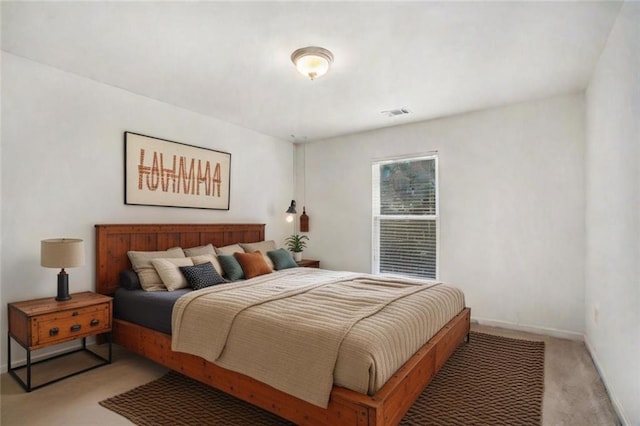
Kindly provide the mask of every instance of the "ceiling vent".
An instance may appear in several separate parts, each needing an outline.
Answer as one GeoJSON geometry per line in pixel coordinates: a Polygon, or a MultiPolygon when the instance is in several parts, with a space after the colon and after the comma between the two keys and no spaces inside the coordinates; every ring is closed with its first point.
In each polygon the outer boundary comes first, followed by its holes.
{"type": "Polygon", "coordinates": [[[380,112],[383,114],[387,116],[388,117],[395,117],[397,116],[409,114],[411,111],[406,108],[400,108],[398,109],[387,110],[380,112]]]}

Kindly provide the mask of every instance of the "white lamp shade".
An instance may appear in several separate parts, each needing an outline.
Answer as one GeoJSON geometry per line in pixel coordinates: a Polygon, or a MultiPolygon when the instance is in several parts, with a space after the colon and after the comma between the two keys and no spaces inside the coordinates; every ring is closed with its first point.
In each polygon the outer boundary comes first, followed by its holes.
{"type": "Polygon", "coordinates": [[[79,239],[63,238],[47,239],[41,241],[41,266],[53,268],[64,268],[82,266],[84,263],[84,249],[83,240],[79,239]]]}

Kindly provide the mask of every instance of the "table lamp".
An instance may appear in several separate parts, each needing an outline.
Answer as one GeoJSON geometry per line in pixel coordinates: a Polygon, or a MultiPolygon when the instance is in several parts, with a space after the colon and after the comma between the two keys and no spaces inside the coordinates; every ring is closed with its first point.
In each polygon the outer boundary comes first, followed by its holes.
{"type": "Polygon", "coordinates": [[[84,265],[84,249],[83,240],[79,239],[63,238],[47,239],[41,241],[41,266],[52,268],[61,268],[58,278],[58,287],[56,301],[63,301],[71,299],[68,286],[68,275],[64,268],[76,267],[84,265]]]}

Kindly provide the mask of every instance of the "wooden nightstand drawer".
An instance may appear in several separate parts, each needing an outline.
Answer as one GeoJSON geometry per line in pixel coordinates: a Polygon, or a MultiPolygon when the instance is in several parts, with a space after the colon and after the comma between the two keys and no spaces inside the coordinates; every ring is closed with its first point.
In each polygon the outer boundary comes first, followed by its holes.
{"type": "Polygon", "coordinates": [[[74,294],[70,301],[57,302],[52,298],[46,298],[12,303],[8,304],[9,328],[9,334],[25,348],[33,350],[53,344],[60,343],[78,338],[109,332],[111,327],[112,298],[89,292],[74,294]]]}
{"type": "Polygon", "coordinates": [[[110,303],[105,303],[85,308],[68,310],[39,316],[32,318],[31,324],[32,330],[32,341],[30,346],[35,347],[46,344],[49,344],[71,340],[81,337],[107,331],[111,328],[109,310],[110,312],[110,303]]]}

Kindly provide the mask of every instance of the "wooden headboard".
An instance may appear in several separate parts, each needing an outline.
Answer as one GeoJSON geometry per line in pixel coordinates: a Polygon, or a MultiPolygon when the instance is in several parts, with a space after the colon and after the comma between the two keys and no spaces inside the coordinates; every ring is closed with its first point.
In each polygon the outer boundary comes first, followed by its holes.
{"type": "Polygon", "coordinates": [[[142,251],[154,251],[165,250],[172,247],[181,247],[186,248],[209,244],[219,247],[236,243],[248,243],[264,241],[265,224],[97,224],[96,229],[96,291],[101,294],[111,295],[119,286],[119,276],[120,272],[131,267],[127,254],[129,250],[142,251]]]}

